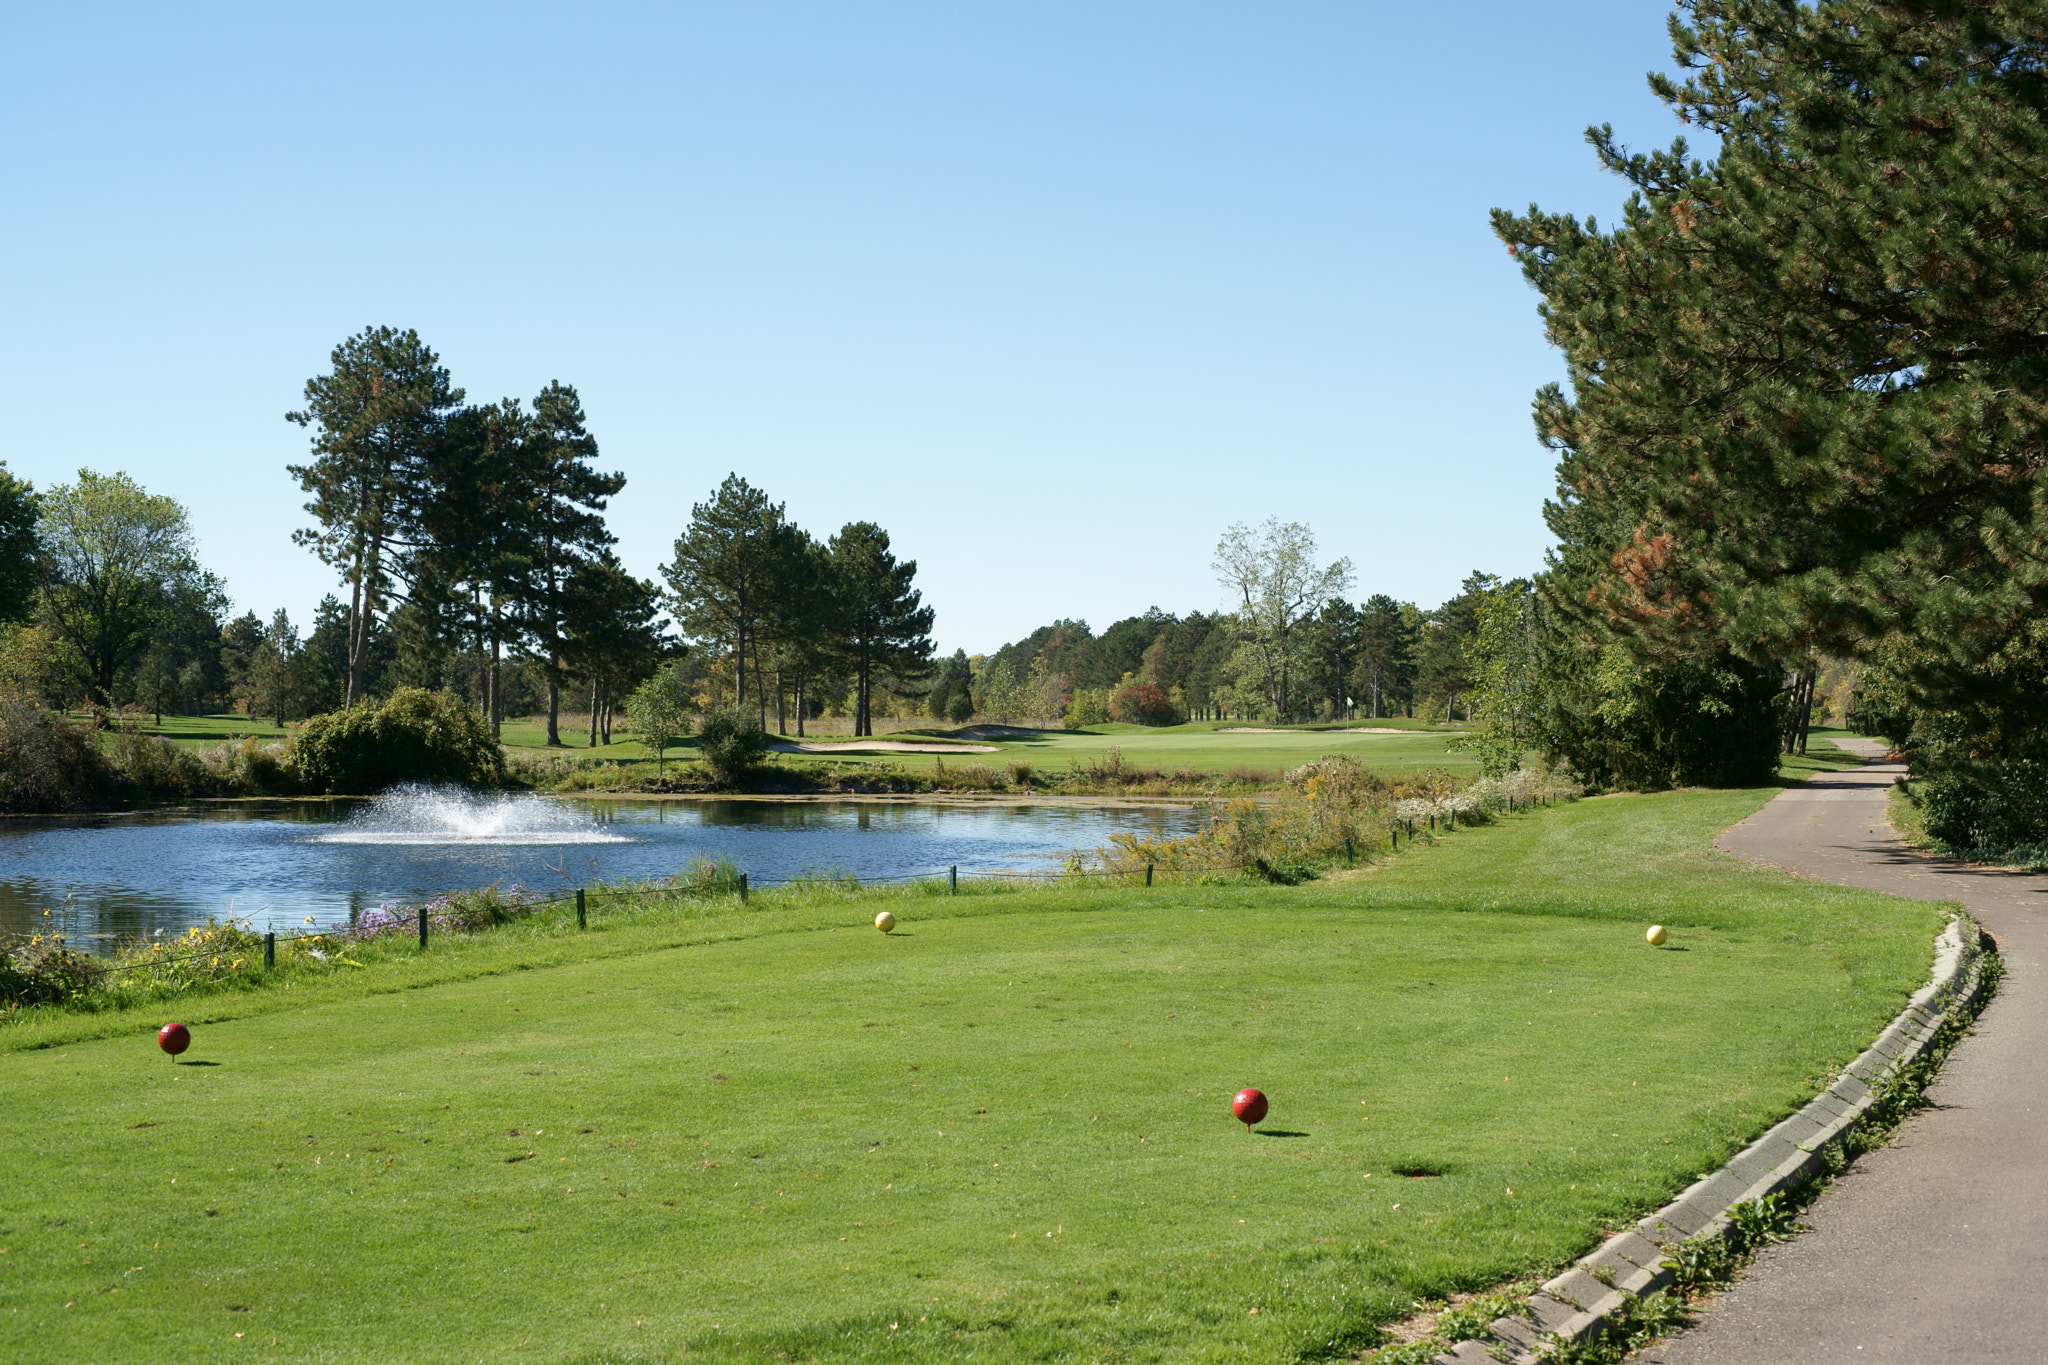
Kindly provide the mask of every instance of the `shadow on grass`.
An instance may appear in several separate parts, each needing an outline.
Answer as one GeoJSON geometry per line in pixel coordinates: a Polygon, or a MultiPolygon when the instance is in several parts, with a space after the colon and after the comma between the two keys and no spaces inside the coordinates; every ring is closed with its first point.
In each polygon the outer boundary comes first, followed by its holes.
{"type": "Polygon", "coordinates": [[[1256,1129],[1255,1131],[1259,1136],[1275,1138],[1305,1138],[1311,1136],[1308,1132],[1267,1129],[1256,1129]]]}

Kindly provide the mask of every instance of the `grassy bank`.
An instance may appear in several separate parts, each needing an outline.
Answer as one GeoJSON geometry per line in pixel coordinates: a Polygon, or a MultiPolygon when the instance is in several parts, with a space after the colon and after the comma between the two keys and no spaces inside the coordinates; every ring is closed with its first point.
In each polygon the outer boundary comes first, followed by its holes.
{"type": "Polygon", "coordinates": [[[1482,1286],[1563,1260],[1719,1161],[1850,1058],[1924,977],[1938,916],[1930,907],[1778,877],[1710,852],[1711,839],[1770,792],[1602,798],[1466,831],[1375,868],[1296,887],[1101,884],[947,896],[935,886],[853,893],[817,884],[734,898],[594,903],[587,932],[564,910],[428,949],[373,945],[356,967],[181,1008],[198,1041],[179,1067],[150,1045],[162,1009],[57,1017],[0,1033],[0,1144],[13,1191],[0,1224],[0,1355],[10,1360],[364,1360],[953,1359],[1284,1360],[1348,1355],[1419,1296],[1482,1286]],[[1246,1083],[1267,1089],[1275,1110],[1257,1135],[1229,1121],[1227,1096],[1246,1083]],[[885,904],[905,926],[887,939],[866,925],[885,904]],[[1641,943],[1650,919],[1676,931],[1663,952],[1641,943]]]}

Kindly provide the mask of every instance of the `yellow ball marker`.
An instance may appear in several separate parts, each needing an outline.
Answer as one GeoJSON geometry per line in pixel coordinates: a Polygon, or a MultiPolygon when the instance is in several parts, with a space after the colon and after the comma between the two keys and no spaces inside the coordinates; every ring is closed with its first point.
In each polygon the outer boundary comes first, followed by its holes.
{"type": "Polygon", "coordinates": [[[896,919],[891,912],[884,910],[877,914],[875,918],[875,927],[885,934],[892,932],[896,924],[896,919]]]}
{"type": "Polygon", "coordinates": [[[1653,925],[1648,930],[1645,936],[1648,943],[1653,947],[1662,946],[1667,940],[1667,932],[1663,925],[1653,925]]]}

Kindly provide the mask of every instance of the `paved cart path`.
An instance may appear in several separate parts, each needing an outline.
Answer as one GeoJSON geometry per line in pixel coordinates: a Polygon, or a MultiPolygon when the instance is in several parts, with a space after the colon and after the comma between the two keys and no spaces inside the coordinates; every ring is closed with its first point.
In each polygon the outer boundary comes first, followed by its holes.
{"type": "MultiPolygon", "coordinates": [[[[1665,1365],[1804,1365],[2048,1361],[2048,973],[2048,877],[1933,863],[1903,850],[1885,822],[1886,791],[1903,767],[1879,763],[1858,771],[1821,776],[1785,792],[1720,839],[1722,850],[1800,875],[1915,898],[1961,902],[1995,936],[2009,971],[1998,994],[1930,1091],[1933,1107],[1908,1121],[1893,1144],[1864,1156],[1803,1216],[1812,1231],[1765,1252],[1693,1330],[1641,1357],[1665,1365]]],[[[1881,750],[1874,742],[1838,741],[1846,748],[1881,750]]]]}

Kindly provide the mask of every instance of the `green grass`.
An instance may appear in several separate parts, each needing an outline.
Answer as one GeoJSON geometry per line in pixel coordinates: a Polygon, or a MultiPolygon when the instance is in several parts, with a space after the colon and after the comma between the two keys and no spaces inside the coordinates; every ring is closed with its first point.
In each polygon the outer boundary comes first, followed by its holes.
{"type": "MultiPolygon", "coordinates": [[[[1415,729],[1395,734],[1373,734],[1324,729],[1290,729],[1271,732],[1246,732],[1236,723],[1201,722],[1160,728],[1113,724],[1092,726],[1080,731],[1031,731],[1020,737],[994,741],[997,752],[945,757],[951,765],[977,760],[999,769],[1014,759],[1028,760],[1042,772],[1063,772],[1070,761],[1099,762],[1113,746],[1120,750],[1125,767],[1156,769],[1166,775],[1183,768],[1213,775],[1242,767],[1273,775],[1327,754],[1344,753],[1392,774],[1435,768],[1476,774],[1476,756],[1448,749],[1455,732],[1415,729]]],[[[931,767],[935,754],[886,753],[887,759],[917,772],[931,767]]],[[[843,752],[861,752],[850,744],[843,752]]]]}
{"type": "Polygon", "coordinates": [[[1851,735],[1849,730],[1814,727],[1809,731],[1806,755],[1785,755],[1781,757],[1779,770],[1780,780],[1791,785],[1817,773],[1848,770],[1865,766],[1865,760],[1844,750],[1837,749],[1833,742],[1833,737],[1851,735]]]}
{"type": "Polygon", "coordinates": [[[158,735],[183,745],[199,747],[248,736],[268,741],[286,738],[287,731],[268,720],[236,714],[204,716],[178,716],[165,714],[159,727],[152,716],[142,716],[144,732],[158,735]]]}
{"type": "Polygon", "coordinates": [[[929,887],[856,896],[817,887],[629,910],[597,902],[587,934],[561,913],[419,953],[395,943],[357,955],[365,964],[277,989],[1,1028],[0,1358],[302,1361],[703,1360],[1283,1360],[1346,1356],[1420,1295],[1481,1287],[1565,1260],[1723,1159],[1853,1055],[1926,977],[1934,908],[1779,876],[1711,852],[1711,839],[1769,791],[1604,798],[1465,831],[1376,868],[1297,887],[1100,885],[948,897],[929,887]],[[1258,1136],[1230,1122],[1227,1097],[1247,1083],[1267,1089],[1275,1108],[1258,1136]],[[149,1036],[171,1014],[195,1024],[194,1066],[167,1063],[149,1036]],[[886,939],[865,925],[880,904],[896,909],[905,930],[886,939]],[[1665,951],[1641,942],[1651,919],[1675,930],[1665,951]]]}

